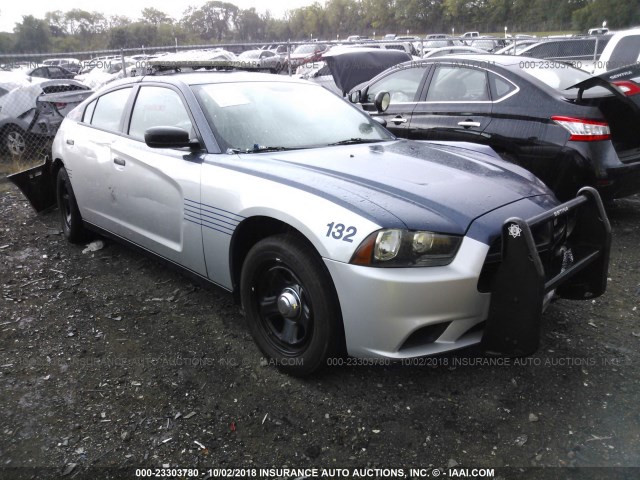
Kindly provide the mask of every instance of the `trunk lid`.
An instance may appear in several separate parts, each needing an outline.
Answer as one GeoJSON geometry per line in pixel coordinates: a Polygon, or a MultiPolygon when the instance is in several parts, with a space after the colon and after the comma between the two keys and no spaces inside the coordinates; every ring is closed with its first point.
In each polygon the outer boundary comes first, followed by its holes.
{"type": "Polygon", "coordinates": [[[640,123],[640,64],[634,64],[619,68],[591,77],[568,88],[565,92],[575,91],[575,98],[568,96],[575,104],[594,106],[598,108],[609,125],[611,132],[611,140],[621,163],[630,163],[640,161],[640,136],[637,131],[640,123]]]}

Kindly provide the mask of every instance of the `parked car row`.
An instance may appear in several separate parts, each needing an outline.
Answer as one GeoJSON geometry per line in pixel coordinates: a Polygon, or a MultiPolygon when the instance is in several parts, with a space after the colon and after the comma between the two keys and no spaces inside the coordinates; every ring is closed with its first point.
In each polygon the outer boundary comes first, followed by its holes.
{"type": "Polygon", "coordinates": [[[503,158],[531,171],[548,185],[560,199],[572,198],[582,185],[595,186],[605,198],[616,198],[640,192],[640,137],[637,126],[640,122],[640,66],[626,67],[609,78],[594,77],[582,70],[566,65],[554,67],[509,56],[483,55],[443,57],[401,64],[385,71],[351,92],[350,99],[384,122],[389,130],[399,137],[435,141],[461,141],[490,146],[503,158]],[[389,93],[390,100],[384,109],[376,101],[382,93],[389,93]]]}

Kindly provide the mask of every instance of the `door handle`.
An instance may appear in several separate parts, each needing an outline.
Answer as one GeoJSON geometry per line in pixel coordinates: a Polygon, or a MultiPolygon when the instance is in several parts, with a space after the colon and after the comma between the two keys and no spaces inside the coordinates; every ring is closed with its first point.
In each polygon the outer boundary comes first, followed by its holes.
{"type": "Polygon", "coordinates": [[[473,127],[480,127],[482,123],[470,120],[467,120],[465,121],[458,122],[458,125],[466,128],[473,127]]]}
{"type": "Polygon", "coordinates": [[[399,124],[400,123],[406,123],[407,121],[407,119],[402,117],[402,116],[399,115],[395,117],[390,121],[393,123],[399,124]]]}
{"type": "Polygon", "coordinates": [[[66,142],[66,144],[70,145],[74,145],[74,140],[70,139],[67,139],[66,142]]]}
{"type": "Polygon", "coordinates": [[[113,162],[117,165],[121,166],[125,166],[126,163],[125,160],[118,157],[115,157],[113,160],[113,162]]]}

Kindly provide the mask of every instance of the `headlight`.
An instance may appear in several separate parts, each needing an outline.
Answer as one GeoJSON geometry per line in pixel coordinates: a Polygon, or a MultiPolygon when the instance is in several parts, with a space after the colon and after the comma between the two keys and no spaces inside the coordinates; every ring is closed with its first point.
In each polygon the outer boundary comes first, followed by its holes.
{"type": "Polygon", "coordinates": [[[427,231],[413,231],[394,229],[385,229],[373,233],[366,238],[358,248],[351,259],[350,263],[360,265],[383,267],[414,267],[441,266],[449,264],[454,259],[463,237],[436,233],[427,231]]]}

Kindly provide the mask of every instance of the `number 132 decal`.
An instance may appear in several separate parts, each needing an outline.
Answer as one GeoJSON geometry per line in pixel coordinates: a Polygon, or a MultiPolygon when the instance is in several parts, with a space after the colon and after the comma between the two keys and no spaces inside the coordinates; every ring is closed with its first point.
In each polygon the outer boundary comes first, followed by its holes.
{"type": "Polygon", "coordinates": [[[337,240],[340,240],[351,243],[353,242],[352,236],[356,235],[357,231],[356,227],[352,226],[348,227],[341,223],[330,222],[332,223],[327,224],[328,229],[326,235],[327,237],[331,237],[337,240]]]}

